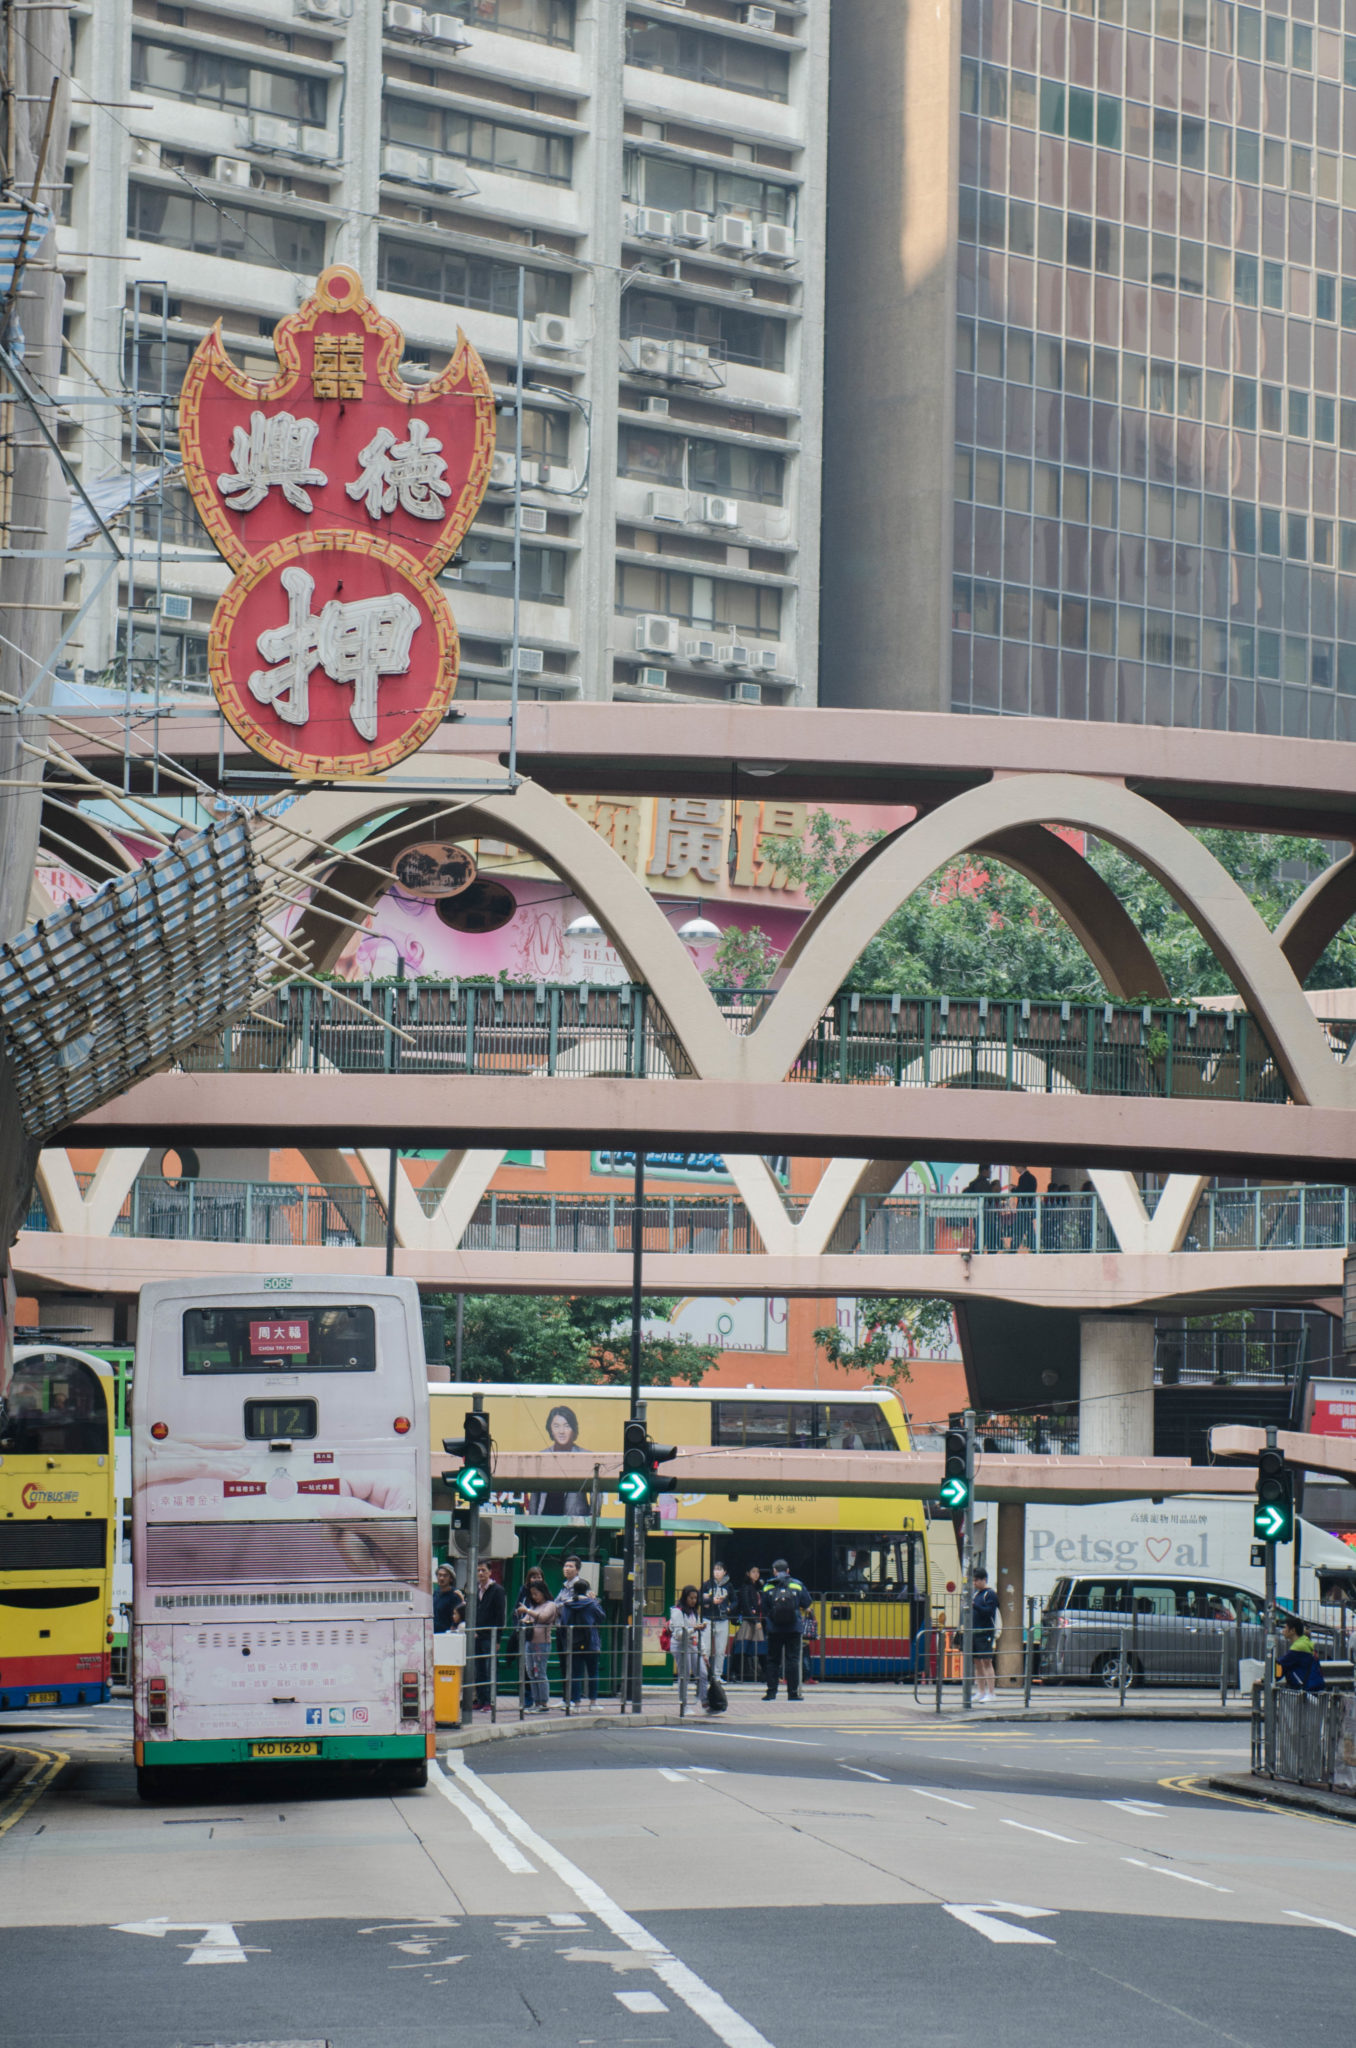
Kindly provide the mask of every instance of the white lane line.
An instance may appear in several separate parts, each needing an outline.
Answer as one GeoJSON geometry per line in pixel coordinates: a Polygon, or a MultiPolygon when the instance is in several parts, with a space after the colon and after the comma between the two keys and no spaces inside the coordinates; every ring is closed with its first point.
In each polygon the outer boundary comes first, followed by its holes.
{"type": "Polygon", "coordinates": [[[915,1785],[910,1785],[903,1788],[912,1792],[919,1796],[969,1810],[975,1810],[971,1803],[915,1785]]]}
{"type": "Polygon", "coordinates": [[[1148,1870],[1153,1871],[1157,1874],[1221,1893],[1231,1893],[1231,1888],[1223,1887],[1182,1872],[1151,1864],[1132,1857],[1121,1857],[1123,1862],[1148,1870]]]}
{"type": "Polygon", "coordinates": [[[765,1735],[744,1734],[729,1730],[696,1724],[688,1733],[699,1733],[706,1739],[739,1740],[752,1742],[775,1743],[785,1746],[824,1747],[824,1744],[800,1738],[787,1738],[765,1735]]]}
{"type": "Polygon", "coordinates": [[[1015,1820],[1004,1818],[1002,1824],[1054,1840],[1075,1845],[1080,1845],[1076,1838],[1069,1838],[1059,1833],[1019,1822],[1015,1820]]]}
{"type": "Polygon", "coordinates": [[[948,1915],[977,1931],[995,1945],[1056,1945],[1053,1939],[1024,1926],[1013,1926],[994,1917],[995,1910],[1010,1913],[1025,1919],[1037,1917],[1055,1917],[1053,1909],[1028,1907],[1000,1901],[991,1901],[988,1912],[979,1906],[945,1903],[942,1908],[948,1915]]]}
{"type": "Polygon", "coordinates": [[[886,1776],[863,1768],[842,1764],[841,1768],[852,1773],[877,1782],[886,1783],[892,1782],[886,1776]]]}
{"type": "Polygon", "coordinates": [[[511,1806],[479,1778],[459,1755],[451,1751],[447,1758],[457,1779],[486,1807],[502,1827],[566,1884],[586,1911],[596,1916],[619,1941],[651,1962],[656,1977],[729,2048],[772,2048],[766,2038],[661,1942],[615,1902],[605,1890],[540,1835],[511,1806]]]}
{"type": "Polygon", "coordinates": [[[617,2000],[624,2008],[633,2013],[649,2013],[666,2012],[671,2009],[655,1993],[643,1991],[622,1991],[613,1993],[617,2000]]]}
{"type": "Polygon", "coordinates": [[[448,1780],[436,1758],[430,1760],[431,1782],[442,1795],[460,1812],[507,1870],[514,1874],[536,1874],[536,1868],[472,1800],[448,1780]]]}
{"type": "Polygon", "coordinates": [[[663,1767],[659,1767],[658,1774],[663,1778],[671,1782],[680,1783],[686,1783],[690,1782],[681,1771],[663,1767]]]}
{"type": "Polygon", "coordinates": [[[1323,1918],[1292,1909],[1285,1909],[1286,1916],[1356,1938],[1356,1929],[1331,1919],[1323,1918]]]}
{"type": "Polygon", "coordinates": [[[1140,1818],[1158,1818],[1164,1810],[1162,1803],[1135,1799],[1111,1799],[1100,1802],[1109,1806],[1123,1810],[1140,1818]]]}

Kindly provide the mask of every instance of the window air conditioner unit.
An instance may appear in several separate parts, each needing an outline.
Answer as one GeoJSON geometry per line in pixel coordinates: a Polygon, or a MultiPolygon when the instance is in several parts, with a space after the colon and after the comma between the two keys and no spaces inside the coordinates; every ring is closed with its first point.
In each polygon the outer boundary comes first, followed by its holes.
{"type": "Polygon", "coordinates": [[[635,644],[637,652],[665,655],[676,655],[679,650],[678,622],[667,615],[644,614],[637,617],[635,624],[635,644]]]}
{"type": "Polygon", "coordinates": [[[653,520],[683,524],[686,516],[686,499],[680,490],[651,490],[646,497],[646,516],[653,520]]]}
{"type": "Polygon", "coordinates": [[[237,187],[247,188],[251,185],[252,167],[248,160],[227,156],[218,156],[213,161],[213,177],[216,182],[237,187]]]}
{"type": "Polygon", "coordinates": [[[464,23],[455,17],[436,13],[427,15],[424,32],[428,39],[453,49],[468,47],[473,39],[467,35],[464,23]]]}
{"type": "MultiPolygon", "coordinates": [[[[517,668],[519,675],[540,675],[544,668],[544,655],[542,650],[520,646],[518,650],[517,668]]],[[[503,666],[511,671],[513,667],[513,654],[511,646],[504,649],[503,666]]]]}
{"type": "Polygon", "coordinates": [[[754,243],[752,222],[738,215],[725,215],[716,220],[711,242],[717,252],[729,255],[742,255],[751,253],[754,243]]]}
{"type": "Polygon", "coordinates": [[[744,21],[747,26],[768,31],[775,31],[777,26],[777,16],[775,7],[766,5],[747,5],[744,14],[744,21]]]}
{"type": "Polygon", "coordinates": [[[161,167],[162,155],[161,144],[147,139],[138,137],[133,139],[131,151],[131,163],[134,168],[145,169],[157,169],[161,167]]]}
{"type": "Polygon", "coordinates": [[[774,672],[779,668],[781,657],[780,649],[770,648],[755,649],[753,666],[764,671],[774,672]]]}
{"type": "Polygon", "coordinates": [[[745,646],[736,643],[720,646],[716,657],[722,666],[732,669],[748,669],[753,665],[750,650],[745,646]]]}
{"type": "Polygon", "coordinates": [[[794,231],[788,227],[778,223],[763,223],[756,228],[754,239],[755,251],[760,258],[786,263],[793,262],[796,256],[794,231]]]}
{"type": "Polygon", "coordinates": [[[671,346],[669,375],[690,382],[704,384],[709,381],[707,374],[710,362],[710,349],[706,345],[676,340],[671,346]]]}
{"type": "Polygon", "coordinates": [[[634,338],[629,344],[633,365],[636,370],[646,374],[665,376],[670,374],[673,344],[668,340],[641,336],[634,338]]]}
{"type": "Polygon", "coordinates": [[[653,689],[662,689],[668,687],[668,673],[662,667],[644,666],[636,671],[635,682],[639,687],[653,689]]]}
{"type": "Polygon", "coordinates": [[[492,458],[489,481],[489,487],[495,489],[513,489],[515,480],[515,457],[511,452],[497,451],[492,458]]]}
{"type": "Polygon", "coordinates": [[[697,638],[685,641],[683,648],[684,658],[697,665],[709,665],[715,663],[717,656],[717,645],[714,640],[697,638]]]}
{"type": "Polygon", "coordinates": [[[298,139],[294,145],[294,153],[300,157],[314,161],[323,161],[337,158],[338,154],[334,138],[326,128],[302,126],[299,131],[298,139]]]}
{"type": "Polygon", "coordinates": [[[756,682],[741,681],[734,685],[732,694],[735,702],[759,705],[762,701],[762,686],[756,682]]]}
{"type": "Polygon", "coordinates": [[[301,18],[335,23],[344,22],[351,18],[352,0],[294,0],[294,13],[301,18]]]}
{"type": "Polygon", "coordinates": [[[384,26],[387,31],[422,36],[426,31],[427,17],[424,9],[419,5],[407,4],[407,0],[386,0],[384,11],[384,26]]]}
{"type": "Polygon", "coordinates": [[[551,314],[538,315],[531,325],[530,335],[533,346],[539,349],[570,352],[577,350],[580,344],[573,324],[567,317],[551,314]]]}
{"type": "Polygon", "coordinates": [[[161,601],[161,615],[167,620],[179,622],[189,622],[192,617],[192,598],[184,594],[165,594],[161,601]]]}
{"type": "Polygon", "coordinates": [[[241,142],[255,149],[294,151],[299,140],[298,124],[276,116],[255,114],[237,124],[237,133],[241,142]]]}
{"type": "Polygon", "coordinates": [[[683,210],[672,214],[672,239],[688,246],[704,246],[710,233],[710,224],[706,216],[693,210],[683,210]]]}
{"type": "Polygon", "coordinates": [[[425,183],[430,180],[431,160],[428,154],[408,147],[390,144],[383,146],[381,154],[381,173],[383,177],[404,181],[425,183]]]}
{"type": "Polygon", "coordinates": [[[642,408],[645,414],[654,417],[668,417],[670,410],[670,402],[667,397],[652,395],[644,398],[642,408]]]}
{"type": "Polygon", "coordinates": [[[700,522],[708,525],[733,528],[739,525],[739,506],[737,502],[722,496],[705,496],[700,501],[700,522]]]}
{"type": "Polygon", "coordinates": [[[544,508],[524,506],[521,511],[521,528],[524,533],[544,534],[547,530],[547,513],[544,508]]]}
{"type": "Polygon", "coordinates": [[[634,235],[644,239],[669,240],[673,238],[673,215],[667,211],[651,208],[638,208],[633,217],[632,228],[634,235]]]}
{"type": "Polygon", "coordinates": [[[457,193],[471,193],[476,189],[463,163],[455,157],[435,152],[427,158],[428,169],[426,175],[429,183],[437,189],[457,193]]]}

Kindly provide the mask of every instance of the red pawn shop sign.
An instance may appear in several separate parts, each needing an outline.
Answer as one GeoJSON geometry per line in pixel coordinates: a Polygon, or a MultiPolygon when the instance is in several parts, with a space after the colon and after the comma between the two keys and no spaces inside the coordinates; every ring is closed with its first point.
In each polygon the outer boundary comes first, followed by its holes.
{"type": "Polygon", "coordinates": [[[256,753],[307,778],[378,774],[420,746],[435,731],[455,691],[458,666],[457,628],[436,578],[467,532],[484,495],[494,450],[495,405],[484,365],[463,335],[447,368],[427,387],[409,388],[398,375],[404,336],[367,298],[355,272],[337,265],[320,274],[314,295],[274,330],[279,374],[265,382],[236,371],[215,329],[194,354],[180,396],[184,472],[200,516],[236,575],[217,606],[208,646],[213,688],[226,720],[256,753]]]}

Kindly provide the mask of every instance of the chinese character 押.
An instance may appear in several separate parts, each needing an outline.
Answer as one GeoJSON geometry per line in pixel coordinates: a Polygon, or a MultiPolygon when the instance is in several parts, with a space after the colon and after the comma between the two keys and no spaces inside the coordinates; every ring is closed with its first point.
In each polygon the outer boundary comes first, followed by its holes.
{"type": "Polygon", "coordinates": [[[271,667],[251,673],[247,685],[257,701],[274,706],[283,722],[300,726],[309,720],[309,680],[317,665],[336,683],[353,685],[352,723],[362,738],[372,742],[377,736],[377,688],[379,675],[407,672],[413,635],[420,618],[415,604],[398,592],[345,603],[331,598],[316,618],[311,608],[315,580],[304,570],[292,565],[280,573],[289,602],[288,624],[263,631],[257,638],[258,652],[271,667]]]}
{"type": "Polygon", "coordinates": [[[311,464],[311,456],[320,422],[307,418],[297,419],[285,411],[270,418],[257,410],[251,413],[249,430],[237,425],[233,431],[232,454],[235,470],[218,476],[218,486],[236,512],[248,512],[263,502],[270,488],[277,484],[289,504],[308,514],[314,509],[306,485],[324,485],[328,480],[326,474],[311,464]]]}
{"type": "Polygon", "coordinates": [[[375,518],[399,508],[421,519],[440,519],[443,515],[443,500],[450,496],[450,486],[443,480],[447,465],[441,454],[442,443],[430,435],[426,423],[416,418],[410,420],[407,439],[399,442],[390,427],[381,426],[359,456],[361,476],[345,485],[348,496],[356,500],[365,500],[369,515],[375,518]]]}

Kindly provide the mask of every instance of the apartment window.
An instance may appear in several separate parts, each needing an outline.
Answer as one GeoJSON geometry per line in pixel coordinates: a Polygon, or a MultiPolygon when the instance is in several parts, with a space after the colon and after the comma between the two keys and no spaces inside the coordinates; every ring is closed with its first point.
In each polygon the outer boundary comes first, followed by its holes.
{"type": "Polygon", "coordinates": [[[710,348],[731,361],[779,371],[785,367],[785,332],[783,323],[738,309],[687,301],[664,295],[631,290],[622,299],[622,339],[640,336],[691,340],[710,348]]]}
{"type": "Polygon", "coordinates": [[[618,474],[665,486],[685,488],[772,504],[783,503],[784,458],[773,453],[722,442],[649,431],[641,427],[623,426],[619,435],[618,474]]]}
{"type": "Polygon", "coordinates": [[[626,62],[640,68],[650,69],[749,94],[784,101],[788,98],[789,56],[783,52],[689,28],[651,22],[635,16],[626,23],[626,62]]]}
{"type": "Polygon", "coordinates": [[[568,185],[572,172],[572,139],[483,118],[417,101],[388,95],[383,101],[383,138],[389,142],[444,153],[502,173],[568,185]]]}
{"type": "MultiPolygon", "coordinates": [[[[569,456],[569,416],[565,413],[534,406],[529,402],[524,406],[522,424],[522,445],[524,457],[539,461],[543,456],[553,463],[567,464],[569,456]]],[[[496,415],[496,448],[511,455],[516,449],[516,420],[511,412],[496,415]]]]}
{"type": "Polygon", "coordinates": [[[707,576],[618,562],[616,573],[616,608],[629,614],[662,613],[698,627],[722,628],[760,638],[779,638],[781,622],[781,590],[757,584],[731,583],[707,576]]]}
{"type": "MultiPolygon", "coordinates": [[[[461,545],[460,585],[482,590],[491,595],[511,599],[513,586],[512,574],[513,546],[512,540],[473,535],[461,545]]],[[[524,545],[521,554],[521,593],[524,601],[559,605],[565,603],[566,554],[561,550],[524,545]]]]}
{"type": "Polygon", "coordinates": [[[159,97],[186,100],[244,114],[268,114],[323,127],[326,117],[327,81],[221,54],[133,37],[131,88],[159,97]]]}
{"type": "Polygon", "coordinates": [[[326,222],[234,204],[216,204],[187,194],[134,184],[129,185],[127,232],[134,239],[250,263],[274,265],[305,275],[315,275],[325,264],[326,222]]]}
{"type": "MultiPolygon", "coordinates": [[[[382,237],[378,248],[378,288],[466,308],[511,316],[516,313],[519,269],[516,265],[446,249],[382,237]]],[[[567,273],[524,267],[524,308],[528,318],[544,313],[568,314],[570,307],[570,278],[567,273]]]]}
{"type": "Polygon", "coordinates": [[[575,0],[439,0],[438,12],[448,14],[481,28],[564,47],[574,47],[575,0]]]}
{"type": "Polygon", "coordinates": [[[731,171],[716,170],[698,164],[628,152],[625,170],[625,195],[631,202],[668,211],[692,210],[711,216],[732,212],[760,221],[794,225],[796,189],[789,185],[731,171]]]}

